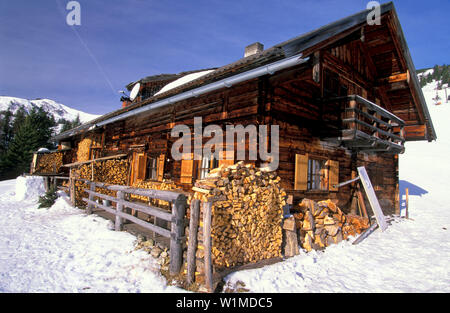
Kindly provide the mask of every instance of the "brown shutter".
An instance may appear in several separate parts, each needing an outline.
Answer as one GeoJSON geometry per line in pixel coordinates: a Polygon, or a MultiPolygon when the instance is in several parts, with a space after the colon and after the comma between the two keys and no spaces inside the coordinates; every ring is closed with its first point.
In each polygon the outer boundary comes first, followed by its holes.
{"type": "Polygon", "coordinates": [[[158,159],[157,170],[157,179],[158,181],[162,181],[164,176],[164,172],[165,158],[165,154],[161,154],[158,159]]]}
{"type": "Polygon", "coordinates": [[[328,160],[327,162],[328,168],[329,166],[328,172],[329,190],[332,191],[337,191],[340,189],[332,186],[339,184],[339,163],[338,161],[328,160]]]}
{"type": "Polygon", "coordinates": [[[145,179],[146,161],[146,157],[143,152],[142,154],[138,154],[138,163],[137,170],[138,168],[137,176],[137,180],[143,180],[145,179]]]}
{"type": "Polygon", "coordinates": [[[220,167],[222,165],[226,166],[233,165],[234,163],[234,151],[222,151],[222,160],[221,158],[218,162],[218,166],[220,167]]]}
{"type": "Polygon", "coordinates": [[[193,168],[194,162],[193,158],[193,154],[190,154],[190,160],[181,159],[181,168],[180,183],[183,184],[192,184],[193,168]]]}
{"type": "Polygon", "coordinates": [[[308,172],[308,155],[304,155],[296,154],[295,163],[295,175],[294,190],[307,190],[308,172]]]}

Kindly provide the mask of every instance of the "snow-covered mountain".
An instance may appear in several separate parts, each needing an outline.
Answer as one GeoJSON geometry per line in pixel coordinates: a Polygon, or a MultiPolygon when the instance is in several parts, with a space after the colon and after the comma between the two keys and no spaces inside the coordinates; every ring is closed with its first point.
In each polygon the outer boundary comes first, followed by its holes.
{"type": "Polygon", "coordinates": [[[29,100],[20,98],[4,96],[0,96],[0,111],[8,110],[8,106],[14,114],[22,105],[28,113],[33,107],[42,107],[46,111],[52,114],[56,121],[63,119],[70,121],[74,120],[79,113],[81,123],[84,123],[98,117],[99,115],[90,114],[69,107],[49,99],[43,99],[29,100]]]}

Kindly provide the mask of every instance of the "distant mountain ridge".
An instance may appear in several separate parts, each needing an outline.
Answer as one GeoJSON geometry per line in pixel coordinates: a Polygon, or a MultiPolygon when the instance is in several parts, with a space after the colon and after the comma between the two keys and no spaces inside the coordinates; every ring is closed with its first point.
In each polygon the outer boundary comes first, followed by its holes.
{"type": "Polygon", "coordinates": [[[34,107],[41,107],[47,112],[54,116],[56,122],[62,119],[69,121],[73,121],[79,114],[80,121],[84,123],[101,116],[88,113],[78,110],[74,109],[50,99],[40,99],[30,100],[14,97],[4,96],[0,96],[0,111],[6,111],[9,107],[14,114],[21,106],[28,112],[34,107]]]}

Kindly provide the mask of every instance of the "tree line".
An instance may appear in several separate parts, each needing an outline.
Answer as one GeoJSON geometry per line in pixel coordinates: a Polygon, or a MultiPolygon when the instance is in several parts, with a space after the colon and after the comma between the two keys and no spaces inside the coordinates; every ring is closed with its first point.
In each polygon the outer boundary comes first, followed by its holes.
{"type": "MultiPolygon", "coordinates": [[[[427,84],[430,83],[435,80],[436,81],[440,81],[440,82],[437,87],[440,90],[444,84],[450,84],[450,65],[445,65],[445,64],[441,66],[437,65],[436,64],[433,68],[433,72],[428,74],[429,75],[422,75],[420,79],[420,86],[423,87],[427,84]]],[[[418,72],[418,73],[422,73],[429,69],[424,69],[419,71],[418,72]]]]}
{"type": "Polygon", "coordinates": [[[30,169],[30,165],[32,161],[33,155],[39,148],[46,148],[50,150],[56,149],[55,143],[50,142],[51,137],[57,133],[60,124],[61,126],[60,132],[68,130],[81,124],[79,116],[73,121],[69,121],[62,119],[56,121],[52,115],[40,107],[33,107],[28,113],[22,105],[13,113],[10,107],[6,110],[0,112],[0,180],[11,179],[15,178],[23,173],[28,173],[30,169]]]}

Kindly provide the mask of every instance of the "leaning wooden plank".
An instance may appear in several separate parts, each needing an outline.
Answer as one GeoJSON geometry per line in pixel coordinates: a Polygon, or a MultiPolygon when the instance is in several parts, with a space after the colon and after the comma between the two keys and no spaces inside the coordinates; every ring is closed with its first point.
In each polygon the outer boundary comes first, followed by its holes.
{"type": "Polygon", "coordinates": [[[361,242],[377,229],[378,225],[377,223],[373,223],[369,228],[362,233],[360,235],[352,244],[355,245],[360,243],[361,242]]]}
{"type": "Polygon", "coordinates": [[[375,215],[377,222],[380,227],[382,231],[386,230],[387,226],[386,220],[377,198],[374,190],[365,168],[366,167],[357,167],[359,174],[360,179],[361,177],[361,181],[365,190],[370,204],[375,215]]]}

